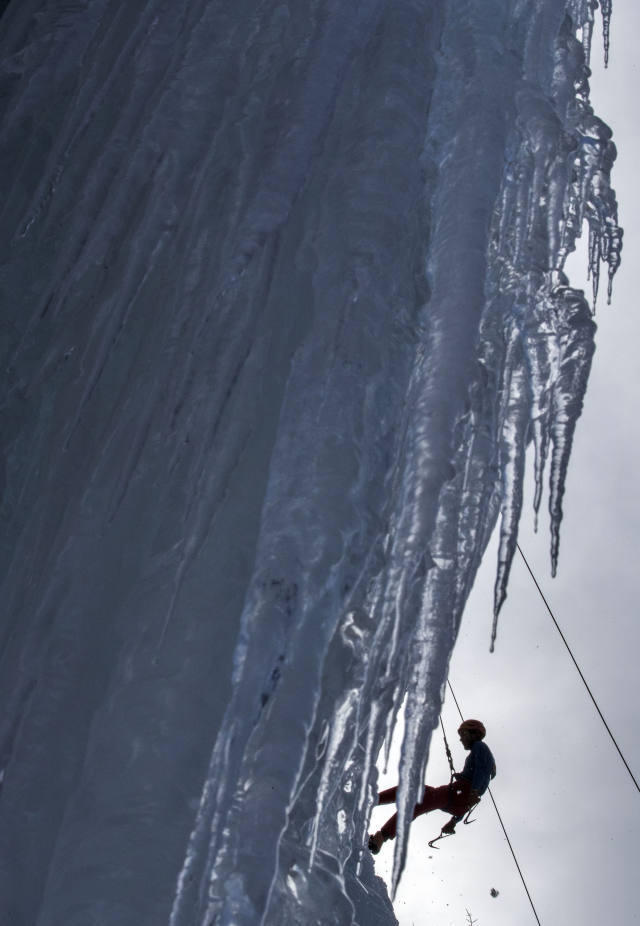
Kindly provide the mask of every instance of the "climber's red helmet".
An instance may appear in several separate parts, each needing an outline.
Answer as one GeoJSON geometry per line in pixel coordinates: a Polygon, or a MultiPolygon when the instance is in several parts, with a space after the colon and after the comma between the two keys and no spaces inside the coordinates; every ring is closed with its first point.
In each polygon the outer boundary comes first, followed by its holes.
{"type": "Polygon", "coordinates": [[[483,723],[476,719],[467,719],[469,720],[464,720],[458,729],[458,733],[461,734],[464,732],[471,734],[475,739],[480,740],[484,738],[486,734],[486,729],[483,723]]]}

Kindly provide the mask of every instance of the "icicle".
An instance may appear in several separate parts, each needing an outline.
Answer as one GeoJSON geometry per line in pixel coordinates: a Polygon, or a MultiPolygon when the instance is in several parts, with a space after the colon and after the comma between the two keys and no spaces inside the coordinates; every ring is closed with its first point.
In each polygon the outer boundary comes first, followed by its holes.
{"type": "Polygon", "coordinates": [[[534,515],[534,533],[538,532],[539,511],[542,498],[543,486],[543,478],[548,450],[549,440],[547,422],[539,418],[535,418],[532,423],[535,453],[534,472],[535,486],[533,503],[534,515]]]}
{"type": "Polygon", "coordinates": [[[605,259],[608,265],[607,303],[611,304],[613,281],[614,276],[621,262],[621,254],[623,235],[623,230],[616,224],[612,222],[608,222],[605,231],[606,248],[605,255],[605,259]]]}
{"type": "Polygon", "coordinates": [[[533,505],[534,513],[534,528],[537,532],[539,512],[543,489],[543,479],[549,444],[549,425],[550,385],[556,352],[555,347],[555,339],[548,323],[544,317],[544,309],[535,307],[532,322],[526,326],[524,340],[526,361],[529,369],[530,385],[532,395],[531,422],[535,453],[534,466],[535,485],[533,505]]]}
{"type": "Polygon", "coordinates": [[[594,0],[568,0],[567,5],[567,12],[573,22],[575,29],[581,33],[581,44],[583,49],[585,62],[589,66],[591,48],[591,44],[594,21],[594,15],[597,4],[594,0]]]}
{"type": "Polygon", "coordinates": [[[517,542],[517,529],[522,507],[522,499],[526,441],[526,434],[529,422],[531,397],[522,364],[523,350],[520,332],[514,327],[511,333],[505,366],[505,409],[500,438],[500,450],[503,486],[498,564],[494,592],[494,612],[490,648],[494,650],[499,612],[506,597],[509,574],[517,542]]]}
{"type": "Polygon", "coordinates": [[[385,774],[388,769],[390,757],[390,753],[398,716],[403,700],[403,689],[401,685],[395,685],[393,693],[392,708],[388,713],[385,722],[384,764],[384,768],[385,774]]]}
{"type": "Polygon", "coordinates": [[[446,677],[445,672],[453,639],[446,632],[441,611],[434,602],[433,589],[438,580],[438,568],[430,572],[426,590],[412,646],[412,668],[408,689],[405,716],[405,727],[401,755],[401,773],[397,796],[398,822],[392,876],[392,896],[395,896],[406,858],[408,837],[413,808],[421,793],[428,756],[428,750],[431,734],[437,725],[442,707],[442,690],[437,680],[446,677]],[[434,696],[434,681],[439,691],[439,698],[434,696]]]}
{"type": "Polygon", "coordinates": [[[610,33],[610,24],[612,9],[612,0],[600,0],[601,13],[602,17],[604,53],[604,64],[606,69],[608,67],[609,55],[610,33]]]}
{"type": "Polygon", "coordinates": [[[591,12],[591,16],[587,22],[582,26],[582,41],[586,63],[589,64],[591,55],[592,38],[594,22],[593,19],[593,15],[591,12]]]}
{"type": "Polygon", "coordinates": [[[600,238],[597,230],[590,226],[589,241],[589,273],[592,283],[592,295],[593,301],[592,308],[594,314],[596,310],[597,298],[599,286],[601,252],[600,245],[600,238]]]}
{"type": "Polygon", "coordinates": [[[379,721],[382,714],[381,706],[378,700],[374,698],[367,724],[364,755],[364,760],[360,782],[360,788],[357,805],[358,811],[362,813],[367,803],[369,783],[376,756],[374,754],[376,747],[379,734],[379,721]]]}
{"type": "MultiPolygon", "coordinates": [[[[599,288],[600,262],[605,261],[609,266],[608,301],[611,288],[611,282],[619,264],[622,235],[617,222],[617,203],[610,182],[611,169],[616,157],[616,150],[611,138],[611,129],[595,116],[589,104],[581,104],[578,123],[579,133],[579,148],[575,163],[577,179],[572,183],[567,210],[568,220],[576,232],[581,228],[583,216],[587,218],[589,229],[587,274],[592,283],[593,307],[595,312],[599,288]],[[577,202],[577,211],[572,205],[577,202]]],[[[561,244],[566,254],[566,236],[561,244]]]]}
{"type": "Polygon", "coordinates": [[[329,738],[324,756],[322,772],[316,794],[316,811],[312,826],[308,867],[309,872],[313,867],[317,849],[318,832],[321,818],[326,808],[332,789],[336,787],[340,774],[345,764],[344,752],[349,753],[355,745],[354,738],[357,732],[357,726],[354,722],[361,693],[359,689],[354,688],[349,690],[334,709],[329,738]]]}
{"type": "MultiPolygon", "coordinates": [[[[346,614],[332,641],[323,681],[322,699],[318,713],[320,721],[323,717],[330,716],[320,755],[316,746],[316,758],[322,768],[315,795],[315,809],[308,841],[310,848],[308,870],[312,870],[316,857],[320,824],[327,812],[332,798],[341,779],[341,774],[355,753],[358,743],[359,720],[358,714],[366,693],[369,671],[369,655],[366,647],[374,624],[367,609],[361,608],[346,614]],[[343,681],[346,676],[353,682],[349,688],[343,689],[343,681]],[[331,711],[326,710],[325,701],[331,704],[331,711]]],[[[377,730],[378,703],[375,698],[372,705],[372,716],[367,718],[370,732],[375,734],[377,730]]],[[[371,753],[372,745],[367,749],[364,763],[368,770],[373,757],[371,753]]],[[[362,777],[363,785],[369,781],[368,773],[362,777]]]]}
{"type": "Polygon", "coordinates": [[[552,576],[556,575],[557,569],[563,497],[568,464],[576,422],[581,413],[594,349],[594,338],[596,327],[582,292],[568,287],[558,287],[551,296],[557,326],[560,348],[558,377],[553,385],[551,419],[552,455],[551,453],[549,509],[551,517],[551,558],[552,576]]]}

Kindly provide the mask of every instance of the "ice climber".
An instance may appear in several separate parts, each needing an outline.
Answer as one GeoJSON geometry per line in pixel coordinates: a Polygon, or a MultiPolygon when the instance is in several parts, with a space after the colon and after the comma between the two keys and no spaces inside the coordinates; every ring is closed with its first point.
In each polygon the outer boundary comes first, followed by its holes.
{"type": "MultiPolygon", "coordinates": [[[[486,734],[485,726],[479,720],[469,719],[463,722],[458,729],[459,738],[464,748],[470,753],[461,772],[453,774],[450,784],[437,787],[425,786],[422,800],[415,805],[412,819],[434,810],[441,810],[452,815],[450,820],[442,827],[442,834],[454,834],[456,825],[468,811],[476,805],[496,774],[495,760],[488,746],[483,741],[486,734]]],[[[375,833],[369,836],[368,846],[372,853],[377,854],[385,841],[394,839],[396,834],[397,812],[375,833]]],[[[379,793],[378,804],[390,804],[396,801],[397,787],[392,787],[379,793]]]]}

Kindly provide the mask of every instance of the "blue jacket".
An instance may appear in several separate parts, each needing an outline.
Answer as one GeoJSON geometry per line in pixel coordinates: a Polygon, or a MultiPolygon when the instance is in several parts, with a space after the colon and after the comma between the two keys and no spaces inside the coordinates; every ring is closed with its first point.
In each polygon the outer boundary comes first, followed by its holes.
{"type": "Polygon", "coordinates": [[[496,776],[496,767],[494,758],[488,746],[482,741],[476,741],[472,745],[460,776],[471,781],[471,787],[481,795],[486,791],[490,780],[496,776]]]}

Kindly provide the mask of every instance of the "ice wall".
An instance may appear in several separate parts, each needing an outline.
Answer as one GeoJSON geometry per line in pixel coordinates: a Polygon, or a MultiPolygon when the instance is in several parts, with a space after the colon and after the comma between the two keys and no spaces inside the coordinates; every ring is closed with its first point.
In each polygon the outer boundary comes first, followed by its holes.
{"type": "MultiPolygon", "coordinates": [[[[521,506],[525,446],[535,440],[539,504],[547,465],[555,570],[566,468],[588,376],[595,327],[584,295],[569,286],[562,264],[586,220],[595,290],[602,260],[615,272],[622,242],[608,176],[615,154],[609,131],[589,107],[585,56],[590,47],[595,0],[356,0],[189,0],[14,1],[0,7],[2,216],[3,530],[0,552],[4,605],[0,641],[0,921],[16,926],[235,926],[395,922],[364,845],[375,780],[375,759],[405,694],[408,706],[401,778],[401,828],[419,787],[464,603],[496,517],[502,519],[495,612],[505,595],[521,506]]],[[[402,833],[396,844],[396,879],[405,857],[402,833]]]]}

